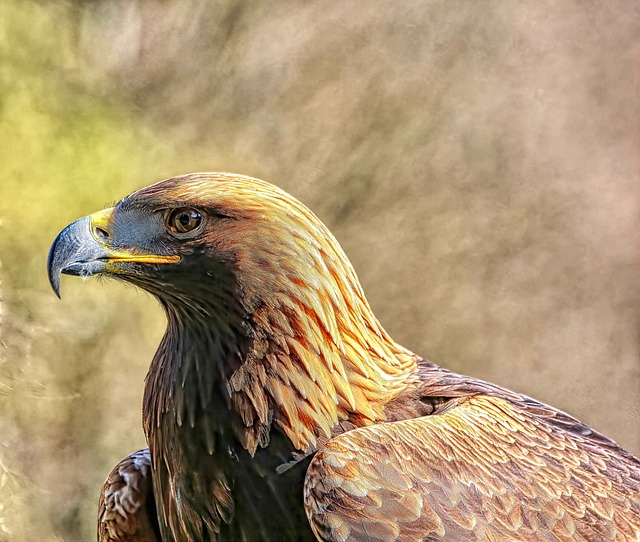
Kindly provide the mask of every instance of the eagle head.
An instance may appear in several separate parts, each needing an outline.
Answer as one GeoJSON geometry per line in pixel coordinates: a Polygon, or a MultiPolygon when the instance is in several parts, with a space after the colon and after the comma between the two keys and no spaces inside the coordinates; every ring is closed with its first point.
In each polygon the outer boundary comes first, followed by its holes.
{"type": "MultiPolygon", "coordinates": [[[[172,178],[139,190],[109,208],[78,220],[61,231],[51,249],[48,262],[49,279],[56,294],[60,293],[60,274],[85,276],[104,275],[130,282],[154,294],[165,309],[169,322],[160,363],[182,355],[195,344],[184,346],[184,337],[200,345],[209,359],[219,357],[225,366],[219,372],[235,409],[239,410],[247,428],[269,427],[274,418],[299,449],[309,448],[320,434],[328,438],[339,420],[357,417],[359,425],[384,419],[383,405],[408,385],[406,378],[415,368],[415,356],[392,341],[372,313],[351,264],[333,235],[307,207],[270,183],[243,176],[220,173],[199,173],[172,178]],[[227,353],[239,351],[233,362],[227,353]]],[[[267,442],[265,431],[246,447],[267,442]]],[[[189,376],[175,374],[183,387],[189,376]]],[[[193,364],[202,372],[201,360],[193,364]]]]}

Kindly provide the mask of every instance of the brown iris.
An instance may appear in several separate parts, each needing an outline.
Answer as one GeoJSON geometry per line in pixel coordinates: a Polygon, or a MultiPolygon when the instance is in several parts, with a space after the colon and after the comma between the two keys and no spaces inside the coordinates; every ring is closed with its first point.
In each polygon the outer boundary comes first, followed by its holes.
{"type": "Polygon", "coordinates": [[[192,232],[198,228],[201,224],[203,219],[201,213],[195,209],[183,207],[175,209],[168,214],[166,221],[167,227],[171,233],[178,234],[184,234],[192,232]]]}

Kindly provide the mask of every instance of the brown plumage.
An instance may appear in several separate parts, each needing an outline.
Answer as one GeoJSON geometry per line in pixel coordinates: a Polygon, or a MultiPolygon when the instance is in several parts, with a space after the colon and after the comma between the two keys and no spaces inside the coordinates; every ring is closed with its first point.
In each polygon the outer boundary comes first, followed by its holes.
{"type": "Polygon", "coordinates": [[[155,505],[153,497],[150,454],[148,449],[143,449],[132,454],[121,461],[114,468],[107,478],[100,494],[98,518],[98,542],[160,542],[160,536],[155,505]]]}
{"type": "Polygon", "coordinates": [[[157,296],[167,315],[167,331],[152,362],[144,393],[144,427],[150,449],[154,494],[162,540],[313,540],[339,541],[354,540],[636,540],[640,535],[640,462],[611,441],[562,412],[505,389],[444,370],[394,343],[373,315],[347,257],[325,226],[300,202],[268,183],[235,174],[193,174],[164,181],[136,192],[111,208],[67,226],[53,245],[48,265],[53,288],[59,290],[59,274],[104,274],[136,284],[157,296]]]}

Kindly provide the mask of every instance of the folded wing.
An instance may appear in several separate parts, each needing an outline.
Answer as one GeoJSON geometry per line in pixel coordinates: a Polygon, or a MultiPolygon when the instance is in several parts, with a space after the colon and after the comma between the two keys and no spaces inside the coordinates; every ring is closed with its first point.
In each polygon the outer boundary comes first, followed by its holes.
{"type": "Polygon", "coordinates": [[[520,540],[587,541],[636,540],[640,539],[640,465],[637,460],[603,437],[591,432],[581,433],[582,425],[560,412],[530,400],[522,403],[498,396],[476,395],[460,399],[441,414],[359,428],[333,438],[314,458],[309,468],[304,491],[306,512],[316,536],[323,541],[385,540],[402,542],[417,540],[520,540]]]}
{"type": "Polygon", "coordinates": [[[108,477],[104,485],[100,496],[98,520],[98,542],[159,542],[160,538],[157,520],[156,509],[153,498],[149,449],[144,449],[130,455],[117,464],[108,477]]]}

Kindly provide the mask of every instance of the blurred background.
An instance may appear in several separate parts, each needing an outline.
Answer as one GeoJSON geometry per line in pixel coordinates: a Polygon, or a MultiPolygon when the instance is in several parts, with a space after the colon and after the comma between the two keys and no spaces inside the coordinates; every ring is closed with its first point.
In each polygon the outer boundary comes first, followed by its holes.
{"type": "Polygon", "coordinates": [[[2,0],[0,16],[0,540],[94,540],[97,499],[103,479],[119,459],[144,445],[140,412],[144,376],[165,324],[160,308],[147,294],[111,281],[64,279],[61,303],[48,287],[45,269],[48,248],[62,226],[152,182],[185,172],[223,170],[265,178],[290,192],[311,207],[338,237],[356,268],[376,314],[396,340],[445,367],[504,385],[559,407],[608,435],[636,454],[640,454],[640,11],[634,2],[530,1],[332,1],[128,0],[58,1],[2,0]]]}

